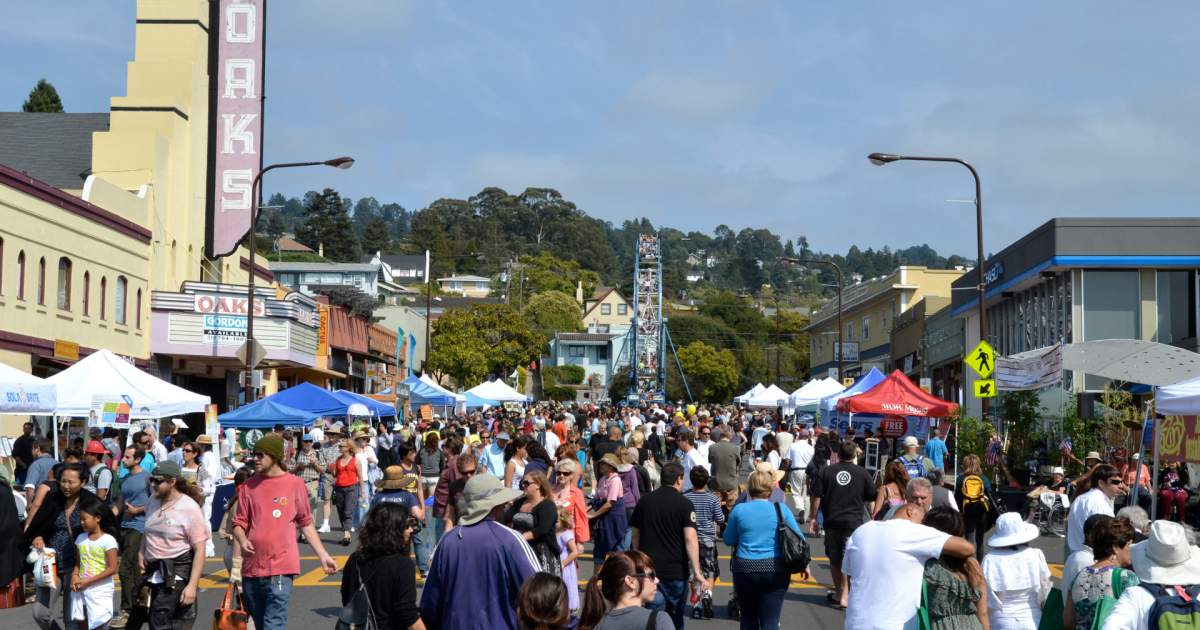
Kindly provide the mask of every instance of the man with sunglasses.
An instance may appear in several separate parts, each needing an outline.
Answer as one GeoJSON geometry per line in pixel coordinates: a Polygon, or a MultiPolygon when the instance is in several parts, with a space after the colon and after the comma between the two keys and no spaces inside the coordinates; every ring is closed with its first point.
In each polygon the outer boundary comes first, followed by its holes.
{"type": "Polygon", "coordinates": [[[307,488],[302,480],[286,471],[283,439],[278,434],[270,432],[254,444],[253,455],[258,462],[257,472],[238,489],[233,535],[243,554],[243,592],[246,606],[258,628],[283,628],[287,626],[288,608],[294,577],[300,573],[300,561],[296,531],[298,527],[316,553],[326,574],[338,572],[337,564],[326,551],[315,528],[307,488]]]}
{"type": "Polygon", "coordinates": [[[1093,469],[1090,476],[1091,490],[1076,498],[1070,507],[1066,542],[1068,550],[1068,555],[1082,549],[1085,544],[1083,532],[1083,524],[1091,516],[1095,514],[1114,516],[1114,498],[1124,491],[1124,482],[1120,473],[1114,466],[1107,464],[1100,464],[1093,469]]]}
{"type": "Polygon", "coordinates": [[[449,484],[446,509],[443,515],[443,531],[448,531],[456,525],[459,519],[460,511],[459,501],[466,483],[476,474],[479,469],[478,461],[470,457],[458,457],[455,464],[460,476],[454,481],[449,484]]]}

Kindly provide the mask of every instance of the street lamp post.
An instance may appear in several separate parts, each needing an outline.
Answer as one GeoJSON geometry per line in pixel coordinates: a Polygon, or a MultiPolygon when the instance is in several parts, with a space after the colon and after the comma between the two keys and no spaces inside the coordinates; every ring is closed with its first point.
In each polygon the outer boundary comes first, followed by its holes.
{"type": "Polygon", "coordinates": [[[822,264],[831,266],[836,273],[838,290],[837,321],[837,347],[838,377],[840,382],[844,377],[844,357],[845,349],[843,343],[843,290],[844,286],[842,270],[839,265],[831,261],[815,259],[803,259],[791,257],[780,257],[781,260],[795,264],[822,264]]]}
{"type": "MultiPolygon", "coordinates": [[[[873,164],[881,166],[898,161],[916,161],[954,163],[962,165],[969,170],[974,180],[975,188],[975,202],[977,230],[977,260],[976,267],[978,298],[979,337],[981,342],[987,340],[987,320],[985,300],[983,228],[983,222],[980,178],[975,168],[969,163],[961,159],[952,157],[911,156],[880,153],[873,153],[868,156],[869,161],[873,164]]],[[[982,416],[987,417],[989,406],[988,398],[981,398],[982,416]]]]}
{"type": "Polygon", "coordinates": [[[252,397],[252,374],[257,358],[254,352],[254,308],[256,240],[256,228],[261,197],[261,184],[263,175],[274,169],[325,165],[344,170],[354,165],[354,159],[349,157],[340,157],[324,161],[281,163],[270,165],[259,171],[252,182],[253,200],[250,217],[248,266],[249,276],[247,294],[246,369],[244,388],[245,404],[250,404],[252,397]]]}

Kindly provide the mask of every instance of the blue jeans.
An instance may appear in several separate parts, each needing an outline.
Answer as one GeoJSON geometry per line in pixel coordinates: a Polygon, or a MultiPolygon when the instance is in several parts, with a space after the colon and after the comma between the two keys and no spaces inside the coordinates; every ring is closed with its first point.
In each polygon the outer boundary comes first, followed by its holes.
{"type": "Polygon", "coordinates": [[[425,505],[426,518],[425,524],[421,531],[416,533],[414,548],[418,569],[423,577],[428,573],[430,561],[435,547],[443,533],[444,526],[442,518],[434,515],[433,505],[425,505]]]}
{"type": "Polygon", "coordinates": [[[258,577],[244,577],[242,589],[245,606],[253,620],[256,628],[286,628],[288,620],[288,605],[293,588],[293,575],[258,577]]]}
{"type": "Polygon", "coordinates": [[[676,630],[683,630],[685,622],[685,609],[688,599],[689,589],[688,580],[660,580],[652,603],[647,607],[653,610],[664,611],[670,616],[676,630]]]}
{"type": "Polygon", "coordinates": [[[784,598],[790,582],[790,575],[783,571],[767,573],[749,573],[735,572],[733,576],[734,590],[741,608],[740,619],[740,630],[777,630],[784,598]]]}

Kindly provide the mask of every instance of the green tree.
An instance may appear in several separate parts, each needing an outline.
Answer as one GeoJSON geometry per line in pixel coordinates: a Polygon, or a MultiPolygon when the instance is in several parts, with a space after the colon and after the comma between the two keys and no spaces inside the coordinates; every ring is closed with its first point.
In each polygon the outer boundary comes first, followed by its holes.
{"type": "Polygon", "coordinates": [[[728,350],[719,350],[697,340],[678,350],[679,360],[693,396],[702,402],[716,403],[725,402],[731,399],[739,383],[737,363],[733,353],[728,350]]]}
{"type": "Polygon", "coordinates": [[[372,256],[377,252],[386,254],[391,250],[392,242],[389,236],[389,232],[388,225],[382,217],[377,216],[368,223],[362,238],[362,248],[365,255],[372,256]]]}
{"type": "Polygon", "coordinates": [[[22,106],[22,112],[39,112],[60,113],[64,111],[61,99],[53,85],[43,78],[39,80],[22,106]]]}
{"type": "Polygon", "coordinates": [[[578,283],[582,283],[585,297],[592,295],[599,281],[598,275],[592,271],[582,269],[580,263],[574,260],[568,260],[557,257],[547,252],[542,252],[534,256],[523,256],[518,260],[522,267],[514,271],[514,276],[511,280],[510,299],[518,301],[520,286],[524,287],[524,296],[527,301],[533,294],[554,291],[560,292],[569,296],[574,295],[578,283]]]}
{"type": "Polygon", "coordinates": [[[335,190],[327,188],[318,194],[306,195],[306,200],[303,221],[296,235],[298,241],[316,250],[323,246],[325,258],[340,262],[358,262],[361,255],[361,249],[354,232],[350,217],[347,213],[347,204],[335,190]]]}
{"type": "Polygon", "coordinates": [[[286,224],[281,213],[277,210],[270,210],[265,222],[264,233],[273,241],[277,240],[283,235],[286,230],[286,224]]]}
{"type": "Polygon", "coordinates": [[[525,305],[523,315],[528,326],[542,335],[546,339],[552,338],[556,332],[574,332],[582,329],[580,305],[571,296],[560,291],[546,291],[532,296],[525,305]]]}
{"type": "Polygon", "coordinates": [[[567,364],[559,367],[559,382],[565,385],[579,385],[584,382],[585,372],[583,366],[567,364]]]}
{"type": "Polygon", "coordinates": [[[432,355],[428,366],[435,373],[450,375],[459,385],[470,386],[483,381],[488,375],[506,376],[519,366],[527,365],[539,357],[544,346],[544,337],[530,329],[516,312],[504,304],[477,304],[468,309],[452,309],[447,311],[433,323],[432,355]]]}

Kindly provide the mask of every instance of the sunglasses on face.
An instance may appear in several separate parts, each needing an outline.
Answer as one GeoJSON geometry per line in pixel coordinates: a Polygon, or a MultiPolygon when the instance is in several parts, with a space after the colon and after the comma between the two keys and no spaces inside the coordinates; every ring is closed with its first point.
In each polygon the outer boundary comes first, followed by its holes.
{"type": "Polygon", "coordinates": [[[181,450],[185,453],[195,453],[196,451],[194,449],[190,448],[185,448],[181,450]]]}
{"type": "Polygon", "coordinates": [[[526,480],[522,480],[519,484],[519,489],[524,489],[531,485],[533,485],[533,482],[526,480]]]}
{"type": "Polygon", "coordinates": [[[475,469],[471,469],[463,472],[461,474],[465,476],[470,476],[476,474],[477,471],[475,469]]]}
{"type": "Polygon", "coordinates": [[[149,480],[152,485],[158,485],[168,480],[168,478],[163,476],[152,476],[149,480]]]}
{"type": "Polygon", "coordinates": [[[657,580],[657,576],[655,571],[650,571],[646,572],[639,572],[630,574],[631,577],[642,578],[647,578],[651,580],[657,580]]]}
{"type": "Polygon", "coordinates": [[[560,477],[570,476],[572,473],[568,471],[556,471],[556,475],[560,477]]]}
{"type": "Polygon", "coordinates": [[[1123,479],[1119,477],[1109,478],[1108,483],[1112,485],[1122,485],[1123,483],[1123,479]]]}

